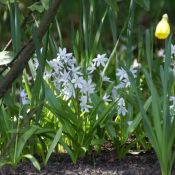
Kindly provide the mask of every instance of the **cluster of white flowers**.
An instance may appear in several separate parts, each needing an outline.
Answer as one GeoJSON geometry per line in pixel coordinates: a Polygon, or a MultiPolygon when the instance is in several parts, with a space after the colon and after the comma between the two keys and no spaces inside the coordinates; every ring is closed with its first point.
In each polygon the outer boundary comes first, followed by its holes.
{"type": "MultiPolygon", "coordinates": [[[[117,86],[116,88],[119,89],[121,89],[129,87],[131,85],[128,74],[122,67],[121,69],[117,69],[116,72],[116,76],[119,78],[120,82],[117,86]]],[[[138,77],[136,75],[137,70],[135,69],[131,66],[130,68],[130,72],[131,72],[134,78],[138,77]]]]}
{"type": "MultiPolygon", "coordinates": [[[[104,67],[107,60],[106,55],[107,54],[99,55],[98,53],[97,57],[92,60],[92,63],[90,67],[88,67],[87,71],[87,79],[85,79],[82,72],[81,67],[77,66],[74,58],[72,54],[73,53],[67,53],[66,48],[61,49],[60,47],[56,58],[50,61],[48,61],[48,63],[53,70],[52,75],[53,79],[54,77],[54,82],[58,91],[61,93],[65,100],[69,100],[71,98],[76,98],[76,94],[77,90],[81,94],[80,99],[79,97],[80,103],[81,111],[85,112],[89,112],[89,109],[92,108],[90,95],[94,93],[95,91],[95,86],[92,82],[92,74],[97,68],[101,66],[104,67]]],[[[103,76],[103,81],[109,81],[109,77],[103,76]]]]}
{"type": "MultiPolygon", "coordinates": [[[[45,69],[43,74],[43,78],[46,80],[50,78],[52,75],[52,73],[46,69],[45,69]]],[[[37,72],[37,70],[39,66],[39,64],[36,54],[34,54],[33,62],[34,68],[36,70],[37,72]]],[[[35,74],[34,77],[35,75],[34,79],[36,76],[36,72],[35,74]]]]}
{"type": "Polygon", "coordinates": [[[122,97],[118,94],[118,88],[116,87],[115,86],[112,90],[112,95],[113,101],[116,101],[117,103],[117,111],[118,115],[120,115],[125,116],[127,112],[127,111],[124,98],[122,97]]]}
{"type": "MultiPolygon", "coordinates": [[[[52,77],[57,90],[62,95],[65,100],[69,100],[70,98],[79,99],[79,104],[82,112],[88,112],[92,107],[91,94],[95,93],[96,88],[92,81],[92,78],[95,71],[95,75],[98,71],[102,82],[106,82],[110,83],[112,82],[109,77],[106,76],[102,70],[103,70],[105,66],[108,59],[105,54],[99,55],[98,53],[97,57],[92,60],[91,65],[87,69],[86,76],[81,72],[83,72],[80,66],[77,66],[76,61],[72,53],[67,53],[66,48],[59,48],[57,55],[57,57],[52,60],[48,61],[48,63],[51,69],[51,72],[45,70],[44,75],[44,79],[48,79],[52,77]]],[[[127,88],[131,85],[127,72],[122,68],[116,70],[116,76],[120,81],[117,86],[113,88],[111,96],[105,93],[102,98],[104,102],[108,103],[112,101],[117,101],[117,107],[118,115],[126,116],[127,111],[124,98],[119,95],[117,90],[127,88]]],[[[135,68],[131,67],[130,70],[134,77],[136,77],[136,72],[135,68]]],[[[37,59],[34,59],[34,66],[36,70],[39,66],[37,59]]]]}
{"type": "MultiPolygon", "coordinates": [[[[116,77],[120,80],[119,84],[115,87],[113,89],[112,94],[113,92],[113,97],[117,100],[117,104],[118,108],[117,108],[119,116],[120,115],[125,116],[127,112],[126,105],[125,107],[125,102],[124,98],[119,95],[118,96],[117,90],[122,89],[128,88],[131,84],[127,71],[125,69],[121,68],[119,70],[119,67],[116,71],[116,77]]],[[[137,71],[132,65],[130,68],[130,72],[131,72],[134,78],[138,77],[136,75],[137,71]]]]}
{"type": "Polygon", "coordinates": [[[123,97],[119,97],[121,98],[118,98],[118,103],[117,101],[118,105],[118,109],[117,107],[118,110],[118,114],[124,116],[126,115],[127,111],[125,104],[125,101],[123,97]]]}

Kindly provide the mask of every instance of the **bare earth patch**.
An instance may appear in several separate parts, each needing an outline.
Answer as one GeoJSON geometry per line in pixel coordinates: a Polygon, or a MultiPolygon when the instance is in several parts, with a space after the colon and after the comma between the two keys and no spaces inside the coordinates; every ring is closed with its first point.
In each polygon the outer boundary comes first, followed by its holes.
{"type": "MultiPolygon", "coordinates": [[[[78,160],[76,164],[73,164],[67,154],[54,154],[50,159],[48,163],[45,167],[41,164],[42,168],[41,172],[38,172],[32,165],[29,161],[23,161],[15,170],[7,166],[3,168],[3,171],[5,175],[161,175],[159,164],[155,155],[153,152],[146,153],[144,154],[142,153],[138,155],[130,155],[132,154],[127,155],[124,159],[120,160],[115,159],[116,155],[114,151],[103,151],[100,153],[94,153],[91,155],[87,156],[84,158],[78,160]]],[[[172,174],[173,175],[175,175],[175,168],[172,174]]]]}

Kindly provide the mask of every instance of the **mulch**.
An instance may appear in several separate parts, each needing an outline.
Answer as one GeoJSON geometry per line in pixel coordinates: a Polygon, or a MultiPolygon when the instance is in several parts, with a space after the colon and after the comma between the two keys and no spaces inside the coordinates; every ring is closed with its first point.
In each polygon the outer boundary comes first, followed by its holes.
{"type": "MultiPolygon", "coordinates": [[[[104,150],[99,153],[93,152],[92,154],[78,160],[76,164],[73,164],[70,158],[67,154],[61,153],[57,154],[53,154],[49,160],[47,166],[43,166],[41,162],[41,172],[39,172],[34,168],[30,162],[26,160],[20,163],[18,167],[15,170],[8,166],[2,167],[1,175],[161,175],[159,164],[157,159],[155,155],[152,151],[145,153],[141,153],[137,155],[128,154],[126,157],[121,160],[116,160],[116,154],[114,150],[104,150]]],[[[175,175],[175,166],[172,174],[175,175]]]]}

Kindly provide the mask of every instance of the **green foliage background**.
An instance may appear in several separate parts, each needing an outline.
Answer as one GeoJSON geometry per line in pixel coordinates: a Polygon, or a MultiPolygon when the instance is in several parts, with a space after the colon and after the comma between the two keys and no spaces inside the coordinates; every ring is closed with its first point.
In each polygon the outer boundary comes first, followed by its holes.
{"type": "MultiPolygon", "coordinates": [[[[130,149],[142,150],[146,151],[153,148],[157,154],[163,175],[169,175],[174,162],[175,154],[172,148],[175,142],[173,133],[175,122],[174,117],[170,122],[169,105],[166,97],[175,95],[173,76],[171,69],[171,55],[170,51],[171,43],[174,44],[174,33],[175,20],[174,15],[175,1],[169,0],[75,0],[63,0],[56,16],[46,35],[45,35],[41,43],[38,39],[36,29],[44,13],[48,8],[51,1],[47,0],[35,1],[28,0],[14,1],[0,0],[0,46],[1,52],[12,38],[12,44],[8,46],[7,52],[1,53],[1,60],[5,57],[7,61],[13,58],[27,41],[33,36],[35,47],[35,53],[23,73],[13,84],[11,88],[0,101],[1,106],[0,111],[0,167],[6,164],[17,166],[21,159],[28,158],[39,171],[41,167],[35,157],[40,155],[45,165],[53,152],[66,151],[70,156],[74,164],[78,158],[92,152],[92,150],[100,151],[103,144],[110,142],[116,151],[118,158],[122,158],[127,154],[130,149]],[[93,94],[92,98],[93,108],[89,114],[80,114],[78,109],[79,103],[78,99],[73,99],[66,101],[58,94],[52,81],[43,79],[44,69],[49,67],[47,62],[53,58],[55,58],[58,51],[58,47],[65,48],[74,54],[78,65],[82,67],[85,78],[86,76],[86,70],[92,60],[97,54],[106,53],[110,57],[103,71],[116,83],[120,82],[115,77],[116,68],[124,67],[127,72],[130,76],[132,87],[120,92],[120,94],[127,100],[128,113],[126,117],[122,117],[116,113],[116,102],[106,103],[102,100],[102,95],[111,90],[114,85],[102,84],[97,71],[97,75],[93,77],[93,81],[98,85],[98,90],[93,94]],[[165,12],[168,14],[172,34],[166,42],[155,39],[154,34],[155,26],[165,12]],[[26,91],[31,102],[30,105],[22,106],[19,97],[19,92],[21,84],[26,91]],[[138,70],[137,80],[134,80],[129,69],[135,58],[144,67],[138,70]],[[166,62],[162,59],[157,59],[156,50],[166,47],[166,62]],[[39,59],[39,67],[37,71],[34,68],[33,58],[39,59]],[[27,16],[27,22],[21,27],[20,27],[27,16]],[[165,139],[168,146],[168,153],[166,150],[165,139]],[[128,139],[132,140],[131,144],[127,144],[128,139]],[[129,120],[132,120],[132,124],[128,125],[129,120]],[[12,138],[12,144],[7,144],[12,138]],[[167,134],[171,136],[167,141],[167,134]],[[28,82],[29,76],[33,78],[28,82]],[[8,151],[4,148],[8,146],[8,151]],[[125,49],[121,50],[124,45],[125,49]],[[28,121],[26,125],[25,120],[28,121]]],[[[1,80],[5,77],[6,71],[0,76],[1,80]]],[[[5,63],[1,63],[1,69],[5,63]]]]}

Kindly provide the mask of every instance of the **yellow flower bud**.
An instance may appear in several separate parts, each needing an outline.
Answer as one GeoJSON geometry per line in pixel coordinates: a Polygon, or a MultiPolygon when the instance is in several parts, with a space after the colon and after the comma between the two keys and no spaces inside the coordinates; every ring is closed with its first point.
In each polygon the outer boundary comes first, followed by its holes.
{"type": "Polygon", "coordinates": [[[169,36],[170,32],[170,26],[168,22],[168,15],[166,14],[165,13],[162,17],[161,21],[157,24],[156,28],[155,35],[158,39],[165,39],[169,36]]]}

